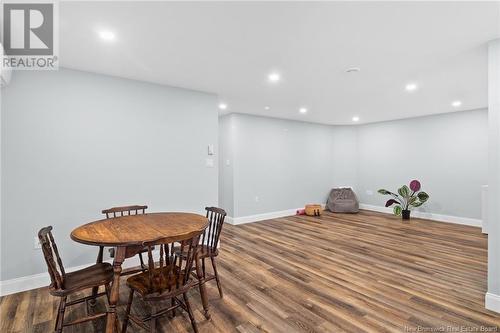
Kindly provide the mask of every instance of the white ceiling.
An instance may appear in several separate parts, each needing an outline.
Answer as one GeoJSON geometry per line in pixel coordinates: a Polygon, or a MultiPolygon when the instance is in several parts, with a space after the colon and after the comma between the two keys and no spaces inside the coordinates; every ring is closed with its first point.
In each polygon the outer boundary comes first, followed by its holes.
{"type": "Polygon", "coordinates": [[[500,37],[499,2],[252,2],[61,2],[60,7],[60,66],[216,93],[230,107],[224,112],[238,112],[332,124],[350,124],[354,115],[359,116],[362,123],[487,107],[487,41],[500,37]],[[111,30],[117,35],[115,40],[107,43],[98,37],[98,30],[111,30]],[[278,71],[283,79],[277,84],[268,83],[267,75],[272,71],[278,71]],[[409,81],[420,85],[417,91],[408,94],[404,88],[409,81]],[[345,70],[352,66],[361,67],[361,72],[347,74],[345,70]],[[463,101],[461,108],[453,108],[450,104],[454,99],[463,101]],[[304,115],[297,111],[304,105],[310,111],[304,115]]]}

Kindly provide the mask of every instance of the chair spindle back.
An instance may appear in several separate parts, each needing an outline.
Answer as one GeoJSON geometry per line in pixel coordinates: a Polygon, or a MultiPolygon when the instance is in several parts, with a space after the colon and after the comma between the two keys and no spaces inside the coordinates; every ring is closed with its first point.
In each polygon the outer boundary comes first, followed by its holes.
{"type": "Polygon", "coordinates": [[[43,254],[47,265],[48,270],[51,280],[51,287],[55,289],[63,289],[65,276],[65,272],[62,261],[59,254],[57,247],[52,234],[52,226],[48,226],[43,228],[39,230],[38,235],[39,240],[41,245],[43,254]]]}
{"type": "Polygon", "coordinates": [[[202,236],[202,244],[206,246],[210,249],[214,249],[217,247],[225,218],[227,214],[223,209],[215,207],[206,207],[206,216],[209,220],[209,224],[202,236]]]}
{"type": "Polygon", "coordinates": [[[178,289],[184,286],[188,283],[194,262],[201,233],[200,233],[191,238],[173,243],[153,242],[146,242],[142,244],[148,249],[148,270],[149,286],[160,286],[160,290],[150,290],[150,292],[157,292],[161,293],[165,291],[171,291],[173,288],[178,289]],[[155,261],[153,257],[153,249],[159,245],[159,267],[155,267],[155,261]]]}
{"type": "Polygon", "coordinates": [[[109,208],[109,209],[102,210],[102,214],[106,214],[106,218],[126,216],[130,215],[145,214],[145,210],[149,207],[146,205],[132,205],[130,206],[126,206],[109,208]]]}

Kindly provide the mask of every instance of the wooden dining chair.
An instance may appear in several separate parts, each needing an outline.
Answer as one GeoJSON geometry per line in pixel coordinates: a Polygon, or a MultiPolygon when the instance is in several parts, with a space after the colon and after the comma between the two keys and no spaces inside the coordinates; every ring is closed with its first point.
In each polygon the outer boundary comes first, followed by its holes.
{"type": "Polygon", "coordinates": [[[215,207],[206,207],[206,216],[209,221],[209,225],[201,237],[201,243],[198,249],[198,256],[201,261],[202,267],[203,279],[199,282],[202,283],[215,279],[217,284],[218,290],[221,298],[223,297],[223,293],[220,280],[217,269],[216,258],[219,253],[218,249],[219,239],[221,233],[225,218],[227,214],[223,209],[215,207]],[[210,258],[214,274],[212,275],[207,275],[205,265],[205,258],[210,258]]]}
{"type": "Polygon", "coordinates": [[[175,242],[178,247],[174,247],[174,243],[167,243],[163,240],[142,243],[148,250],[148,271],[127,278],[127,284],[130,290],[125,316],[122,328],[122,333],[126,332],[129,321],[130,320],[141,327],[152,332],[156,332],[156,322],[157,318],[170,312],[175,313],[176,308],[181,308],[186,311],[188,315],[195,333],[199,332],[198,331],[187,293],[192,288],[199,284],[192,277],[191,272],[196,258],[201,232],[190,236],[191,238],[175,242]],[[141,318],[130,313],[133,300],[135,294],[141,297],[142,300],[150,305],[151,309],[151,314],[141,318]],[[159,247],[159,265],[155,268],[155,260],[153,256],[154,245],[159,247]],[[171,299],[171,305],[158,310],[158,302],[171,299]],[[150,321],[149,328],[145,323],[150,321]],[[174,250],[179,247],[180,251],[174,250]]]}
{"type": "Polygon", "coordinates": [[[55,331],[59,333],[63,331],[63,327],[74,325],[97,319],[106,316],[106,312],[89,315],[89,306],[88,301],[93,300],[101,296],[106,295],[109,301],[110,284],[113,278],[113,267],[108,263],[99,263],[86,268],[68,273],[66,273],[55,242],[52,233],[52,226],[42,228],[38,233],[38,236],[50,277],[51,283],[49,287],[49,294],[60,298],[56,321],[55,331]],[[64,323],[64,316],[66,307],[81,303],[85,302],[87,306],[87,316],[68,323],[64,323]],[[80,291],[94,288],[98,289],[100,286],[104,286],[106,291],[101,293],[77,299],[67,302],[68,296],[80,291]]]}
{"type": "MultiPolygon", "coordinates": [[[[145,212],[148,207],[147,205],[133,205],[131,206],[127,206],[115,207],[103,210],[102,209],[102,214],[105,214],[106,218],[115,218],[119,217],[132,215],[145,214],[145,212]]],[[[142,254],[143,253],[147,252],[147,249],[142,249],[138,254],[140,262],[140,268],[136,269],[128,269],[124,271],[121,275],[128,275],[146,271],[147,270],[147,266],[144,261],[142,254]]],[[[103,251],[104,247],[100,245],[99,252],[97,262],[102,262],[103,256],[103,251]]],[[[115,254],[115,249],[110,247],[109,252],[111,258],[114,258],[115,254]]]]}

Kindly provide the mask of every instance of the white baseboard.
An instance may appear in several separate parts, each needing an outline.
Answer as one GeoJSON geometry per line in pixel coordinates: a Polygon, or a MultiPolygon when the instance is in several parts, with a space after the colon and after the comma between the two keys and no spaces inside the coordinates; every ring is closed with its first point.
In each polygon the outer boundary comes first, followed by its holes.
{"type": "MultiPolygon", "coordinates": [[[[436,221],[480,227],[482,226],[482,221],[478,219],[438,214],[417,211],[413,210],[412,213],[413,217],[436,221]]],[[[240,217],[226,217],[226,222],[233,225],[236,225],[261,221],[271,219],[295,215],[298,209],[303,209],[303,207],[299,208],[285,210],[265,213],[240,217]]],[[[368,210],[392,214],[392,208],[385,207],[365,204],[359,204],[360,209],[368,210]]],[[[326,205],[322,204],[323,208],[326,205]]]]}
{"type": "MultiPolygon", "coordinates": [[[[482,220],[478,219],[445,215],[431,213],[418,211],[414,210],[411,214],[413,217],[425,219],[442,222],[473,226],[478,227],[482,227],[482,220]]],[[[384,213],[388,213],[392,214],[393,210],[392,208],[372,205],[366,204],[359,204],[360,209],[375,211],[384,213]]]]}
{"type": "MultiPolygon", "coordinates": [[[[227,216],[225,220],[228,224],[236,225],[255,222],[271,219],[290,216],[296,215],[297,210],[305,209],[302,207],[298,208],[290,209],[279,211],[251,215],[240,217],[231,217],[227,216]]],[[[326,204],[320,204],[323,209],[325,209],[326,204]]]]}
{"type": "MultiPolygon", "coordinates": [[[[49,274],[47,272],[1,281],[0,282],[0,296],[3,296],[15,293],[39,288],[49,286],[50,282],[49,274]]],[[[139,266],[140,262],[138,256],[133,256],[135,257],[128,258],[123,262],[122,267],[124,269],[139,266]]],[[[93,265],[91,262],[90,264],[72,267],[66,269],[66,272],[70,272],[84,268],[93,265]]],[[[106,261],[107,262],[112,263],[111,259],[106,261]]]]}
{"type": "Polygon", "coordinates": [[[279,211],[264,213],[259,214],[240,217],[226,217],[226,222],[233,225],[236,225],[248,223],[260,221],[288,216],[295,215],[298,209],[304,209],[302,208],[291,209],[279,211]]]}
{"type": "Polygon", "coordinates": [[[498,295],[487,292],[485,296],[485,305],[486,309],[500,313],[500,296],[498,295]]]}

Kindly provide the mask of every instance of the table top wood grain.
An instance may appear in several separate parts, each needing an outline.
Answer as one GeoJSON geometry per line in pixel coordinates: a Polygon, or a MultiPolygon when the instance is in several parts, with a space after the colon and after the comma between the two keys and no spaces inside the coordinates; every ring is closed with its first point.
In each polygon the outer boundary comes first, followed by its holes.
{"type": "Polygon", "coordinates": [[[144,242],[163,240],[166,242],[178,241],[189,238],[202,231],[207,227],[208,221],[206,217],[198,214],[177,212],[162,212],[133,215],[99,220],[78,227],[71,232],[71,239],[77,242],[90,245],[101,246],[113,246],[111,247],[140,245],[144,242]]]}

